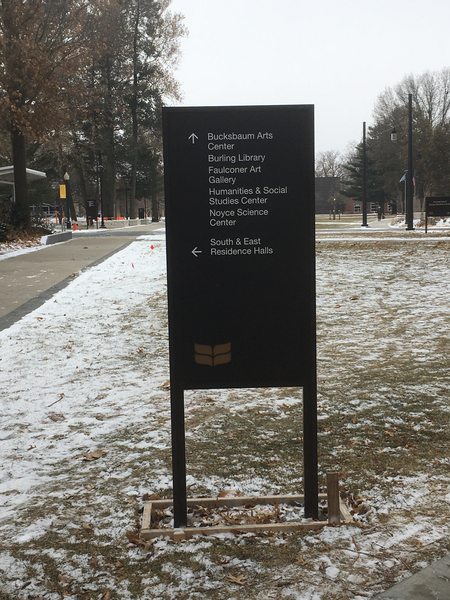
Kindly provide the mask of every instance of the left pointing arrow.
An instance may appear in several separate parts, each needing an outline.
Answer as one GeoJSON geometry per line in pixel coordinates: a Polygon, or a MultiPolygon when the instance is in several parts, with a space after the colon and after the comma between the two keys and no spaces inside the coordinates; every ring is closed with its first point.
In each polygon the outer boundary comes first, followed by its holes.
{"type": "Polygon", "coordinates": [[[197,247],[196,247],[192,250],[192,254],[196,257],[198,257],[198,254],[202,253],[202,251],[197,249],[197,247]]]}
{"type": "Polygon", "coordinates": [[[193,144],[194,144],[196,139],[198,140],[198,136],[194,133],[193,133],[187,138],[190,139],[191,139],[193,144]]]}

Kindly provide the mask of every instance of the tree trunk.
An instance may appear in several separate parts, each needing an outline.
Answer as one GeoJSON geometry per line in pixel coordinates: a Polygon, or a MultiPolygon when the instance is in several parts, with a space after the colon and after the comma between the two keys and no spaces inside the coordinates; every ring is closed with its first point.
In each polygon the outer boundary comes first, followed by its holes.
{"type": "Polygon", "coordinates": [[[140,2],[138,0],[136,8],[136,13],[134,33],[133,44],[133,90],[131,102],[132,128],[131,172],[130,210],[130,219],[136,218],[136,176],[138,157],[138,118],[137,114],[138,94],[138,44],[140,13],[140,2]]]}
{"type": "Polygon", "coordinates": [[[103,138],[105,143],[103,147],[103,164],[104,168],[103,175],[103,194],[104,216],[110,218],[115,218],[116,188],[116,169],[115,156],[114,133],[111,126],[111,128],[103,131],[103,138]]]}
{"type": "Polygon", "coordinates": [[[159,206],[158,199],[156,194],[155,193],[152,197],[152,222],[159,222],[159,206]]]}
{"type": "Polygon", "coordinates": [[[77,222],[77,217],[71,190],[70,182],[68,181],[67,180],[66,185],[67,202],[69,209],[69,215],[72,222],[77,222]]]}
{"type": "Polygon", "coordinates": [[[13,203],[12,216],[12,225],[19,228],[26,228],[30,226],[30,212],[26,166],[26,158],[25,139],[20,129],[13,124],[11,136],[13,157],[14,173],[15,203],[13,203]]]}
{"type": "Polygon", "coordinates": [[[104,122],[100,130],[100,145],[104,168],[103,175],[103,202],[104,216],[110,218],[115,218],[116,188],[115,190],[116,179],[116,162],[114,132],[113,102],[112,95],[112,86],[111,61],[108,55],[105,60],[104,70],[104,122]]]}

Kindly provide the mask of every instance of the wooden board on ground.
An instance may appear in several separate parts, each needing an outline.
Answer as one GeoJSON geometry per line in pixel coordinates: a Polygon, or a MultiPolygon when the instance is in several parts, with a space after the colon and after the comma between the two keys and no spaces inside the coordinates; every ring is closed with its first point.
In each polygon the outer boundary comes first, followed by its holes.
{"type": "MultiPolygon", "coordinates": [[[[152,511],[164,509],[172,506],[174,502],[170,499],[153,500],[144,503],[144,508],[140,535],[144,540],[148,540],[163,536],[171,537],[175,542],[191,538],[197,535],[215,535],[223,533],[280,533],[305,530],[317,530],[331,524],[327,521],[315,521],[275,523],[261,524],[246,524],[188,527],[182,529],[166,528],[151,529],[151,522],[152,511]]],[[[304,501],[304,495],[288,495],[276,496],[248,497],[233,496],[229,497],[205,498],[194,498],[186,500],[189,508],[197,506],[213,508],[227,507],[232,508],[248,505],[271,505],[275,504],[302,505],[304,501]]],[[[341,523],[349,524],[353,522],[353,518],[344,503],[340,499],[340,517],[341,523]]],[[[327,500],[327,494],[319,494],[319,500],[327,500]]]]}

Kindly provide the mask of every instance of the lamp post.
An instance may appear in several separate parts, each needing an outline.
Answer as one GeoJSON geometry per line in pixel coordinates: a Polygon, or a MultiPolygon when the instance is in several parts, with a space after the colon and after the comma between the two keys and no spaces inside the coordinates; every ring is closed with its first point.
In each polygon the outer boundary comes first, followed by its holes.
{"type": "MultiPolygon", "coordinates": [[[[408,154],[407,169],[404,174],[405,184],[405,210],[406,230],[414,230],[414,218],[413,195],[413,181],[414,177],[413,172],[413,147],[412,124],[412,94],[408,94],[408,154]]],[[[397,141],[397,133],[394,127],[391,134],[391,141],[397,141]]]]}
{"type": "Polygon", "coordinates": [[[362,198],[363,218],[362,227],[368,227],[367,218],[367,176],[366,169],[367,171],[366,160],[366,122],[363,122],[363,145],[362,168],[362,198]]]}
{"type": "Polygon", "coordinates": [[[100,183],[100,195],[101,215],[101,223],[100,228],[105,228],[104,221],[104,217],[103,196],[103,165],[99,165],[98,167],[100,183]]]}
{"type": "Polygon", "coordinates": [[[69,202],[69,194],[68,189],[70,177],[67,171],[66,171],[63,176],[64,182],[65,182],[66,194],[66,209],[67,213],[66,217],[67,229],[70,229],[71,225],[70,221],[69,202]]]}
{"type": "Polygon", "coordinates": [[[412,94],[408,94],[408,161],[406,177],[406,220],[407,230],[414,230],[413,196],[413,160],[412,137],[412,94]]]}

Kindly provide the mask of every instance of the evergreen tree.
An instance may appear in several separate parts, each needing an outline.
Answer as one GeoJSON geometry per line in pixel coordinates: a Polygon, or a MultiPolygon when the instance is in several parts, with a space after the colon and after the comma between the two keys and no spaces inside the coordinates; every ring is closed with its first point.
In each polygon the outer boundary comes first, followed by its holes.
{"type": "MultiPolygon", "coordinates": [[[[359,200],[362,204],[363,198],[363,147],[361,142],[356,148],[354,153],[350,157],[348,161],[343,164],[343,169],[344,173],[341,182],[341,195],[350,198],[359,200]]],[[[380,173],[377,169],[374,160],[370,156],[369,152],[366,151],[366,201],[369,203],[377,203],[382,209],[385,201],[385,196],[382,179],[380,173]]]]}

